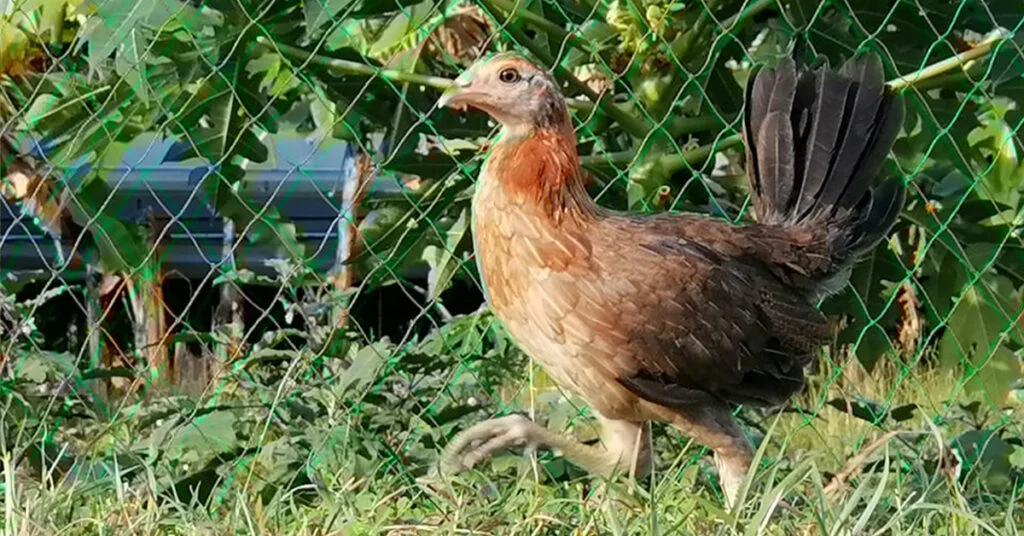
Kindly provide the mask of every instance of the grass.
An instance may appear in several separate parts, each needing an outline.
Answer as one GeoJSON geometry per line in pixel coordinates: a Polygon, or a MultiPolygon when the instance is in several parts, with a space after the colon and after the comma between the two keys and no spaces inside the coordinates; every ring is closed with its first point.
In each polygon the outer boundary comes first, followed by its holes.
{"type": "MultiPolygon", "coordinates": [[[[826,362],[808,390],[793,405],[805,410],[745,416],[753,435],[760,438],[759,460],[740,510],[726,512],[716,486],[713,465],[704,449],[661,427],[656,434],[657,470],[648,481],[635,485],[620,480],[603,487],[549,454],[540,457],[502,456],[480,470],[451,479],[424,477],[422,459],[381,454],[376,459],[342,447],[331,461],[317,445],[339,429],[353,438],[392,433],[345,426],[353,418],[340,408],[319,423],[292,427],[298,442],[312,443],[299,460],[287,458],[288,433],[260,443],[258,451],[215,467],[213,480],[178,478],[203,473],[203,456],[176,443],[194,446],[221,428],[247,429],[236,419],[209,426],[186,438],[188,431],[159,435],[132,437],[133,423],[126,413],[101,429],[63,431],[78,436],[76,461],[70,468],[55,462],[34,470],[30,463],[17,463],[15,453],[30,452],[39,434],[6,435],[3,461],[4,535],[143,534],[740,534],[827,535],[882,534],[1017,535],[1024,518],[1017,467],[1002,474],[981,463],[957,463],[952,440],[973,429],[1000,428],[1020,437],[1020,425],[1004,411],[951,418],[949,395],[965,396],[955,374],[924,368],[898,382],[900,368],[884,366],[868,374],[848,360],[841,371],[826,362]],[[853,395],[890,402],[890,408],[912,402],[920,407],[911,419],[870,422],[844,413],[825,403],[833,398],[854,399],[853,395]],[[275,474],[292,478],[270,496],[258,485],[275,474]],[[210,486],[204,504],[196,504],[196,487],[210,486]],[[137,461],[121,461],[110,452],[135,453],[137,461]],[[842,487],[833,482],[835,473],[845,474],[842,487]],[[294,475],[314,475],[306,481],[295,480],[294,475]]],[[[534,375],[534,390],[521,389],[517,398],[544,406],[543,414],[573,414],[571,403],[551,394],[542,378],[534,375]]],[[[592,432],[589,419],[576,417],[574,430],[583,437],[592,432]]],[[[398,420],[401,407],[379,413],[398,420]]],[[[258,438],[256,425],[247,434],[258,438]]]]}
{"type": "MultiPolygon", "coordinates": [[[[398,476],[373,480],[338,483],[320,490],[313,505],[284,496],[264,506],[256,495],[239,490],[219,506],[209,510],[153,500],[154,490],[119,488],[100,496],[74,485],[49,490],[6,470],[5,534],[382,534],[520,534],[1016,534],[1022,508],[1012,495],[999,502],[993,500],[972,504],[955,485],[939,480],[928,483],[884,472],[859,481],[838,499],[829,500],[823,491],[825,477],[813,461],[807,460],[790,468],[770,467],[758,474],[742,511],[734,516],[723,510],[717,497],[695,482],[691,472],[659,477],[650,490],[628,495],[635,504],[605,499],[586,499],[581,483],[547,484],[526,475],[503,474],[492,479],[482,474],[443,485],[416,484],[398,476]],[[65,523],[55,511],[84,511],[76,520],[65,523]]],[[[897,462],[885,456],[886,468],[897,462]]]]}

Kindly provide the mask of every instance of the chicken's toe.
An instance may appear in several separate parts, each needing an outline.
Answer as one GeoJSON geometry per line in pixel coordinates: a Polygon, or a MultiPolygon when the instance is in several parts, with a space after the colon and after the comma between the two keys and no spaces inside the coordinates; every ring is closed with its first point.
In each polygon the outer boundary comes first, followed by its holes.
{"type": "Polygon", "coordinates": [[[449,445],[441,461],[441,468],[443,472],[454,473],[469,469],[503,450],[513,448],[535,448],[539,442],[538,434],[533,433],[537,425],[522,415],[515,414],[479,423],[456,436],[449,445]]]}

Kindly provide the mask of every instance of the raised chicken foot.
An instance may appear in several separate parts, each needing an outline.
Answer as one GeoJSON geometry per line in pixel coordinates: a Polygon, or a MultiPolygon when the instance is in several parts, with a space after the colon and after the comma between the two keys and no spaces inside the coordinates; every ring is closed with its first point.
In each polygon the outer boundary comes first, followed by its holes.
{"type": "Polygon", "coordinates": [[[441,460],[440,469],[447,473],[455,473],[472,468],[481,462],[506,449],[522,449],[526,451],[543,449],[558,453],[574,464],[595,475],[610,476],[618,472],[625,472],[637,477],[649,472],[650,462],[648,426],[620,421],[602,420],[602,445],[591,446],[554,432],[535,423],[522,415],[515,414],[479,423],[457,435],[448,446],[441,460]]]}

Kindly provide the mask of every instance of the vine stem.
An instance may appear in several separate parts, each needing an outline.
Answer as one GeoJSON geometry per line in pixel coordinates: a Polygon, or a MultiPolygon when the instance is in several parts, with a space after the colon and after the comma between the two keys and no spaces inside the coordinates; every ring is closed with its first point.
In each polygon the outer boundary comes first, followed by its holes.
{"type": "Polygon", "coordinates": [[[452,86],[454,82],[450,79],[443,77],[433,76],[390,69],[383,69],[360,62],[327,57],[309,52],[301,48],[281,43],[273,42],[264,36],[258,36],[256,39],[258,44],[276,50],[290,58],[326,68],[335,73],[356,75],[377,76],[398,82],[411,83],[444,90],[452,86]]]}
{"type": "MultiPolygon", "coordinates": [[[[390,69],[381,69],[360,62],[326,57],[311,53],[301,48],[281,43],[272,43],[262,35],[256,38],[260,45],[271,48],[276,48],[279,52],[293,60],[317,65],[339,74],[378,76],[396,82],[416,84],[441,90],[448,89],[454,85],[454,80],[445,77],[425,75],[390,69]]],[[[575,109],[586,112],[591,112],[595,107],[593,103],[579,99],[566,99],[569,107],[575,109]]]]}
{"type": "MultiPolygon", "coordinates": [[[[692,166],[705,160],[716,151],[742,144],[742,138],[738,135],[731,135],[714,142],[690,149],[683,150],[682,153],[669,153],[659,157],[659,163],[669,172],[674,172],[688,165],[692,166]]],[[[626,165],[632,163],[636,157],[636,151],[623,151],[602,155],[589,155],[580,157],[580,164],[585,167],[598,167],[604,165],[626,165]]]]}
{"type": "Polygon", "coordinates": [[[745,6],[739,12],[726,19],[721,25],[722,28],[729,30],[738,23],[741,23],[769,8],[777,4],[777,0],[757,0],[745,6]]]}
{"type": "Polygon", "coordinates": [[[985,39],[972,48],[956,55],[928,66],[915,72],[890,81],[888,85],[895,90],[901,90],[907,87],[916,85],[927,80],[942,76],[956,69],[988,55],[997,45],[1009,37],[1009,33],[1002,28],[994,31],[985,39]]]}

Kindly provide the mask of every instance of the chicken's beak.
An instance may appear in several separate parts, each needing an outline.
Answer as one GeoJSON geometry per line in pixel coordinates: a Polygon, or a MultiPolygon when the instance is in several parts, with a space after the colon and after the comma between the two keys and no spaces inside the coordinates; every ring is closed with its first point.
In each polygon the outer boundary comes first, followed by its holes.
{"type": "Polygon", "coordinates": [[[454,83],[444,91],[437,103],[438,108],[448,107],[465,109],[467,102],[466,98],[470,91],[471,81],[465,73],[454,80],[454,83]]]}

